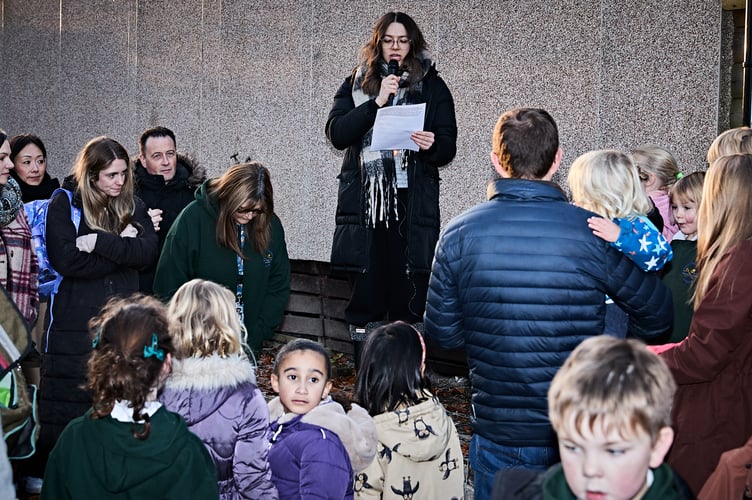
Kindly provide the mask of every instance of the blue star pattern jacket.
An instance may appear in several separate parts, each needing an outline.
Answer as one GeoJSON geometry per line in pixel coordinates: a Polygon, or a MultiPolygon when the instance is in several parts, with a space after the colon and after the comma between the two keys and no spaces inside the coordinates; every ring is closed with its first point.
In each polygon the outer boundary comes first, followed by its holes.
{"type": "Polygon", "coordinates": [[[616,242],[610,244],[623,253],[639,267],[645,271],[660,271],[664,265],[672,259],[673,255],[672,248],[666,239],[645,216],[636,216],[632,218],[620,218],[613,221],[620,226],[621,231],[616,242]]]}

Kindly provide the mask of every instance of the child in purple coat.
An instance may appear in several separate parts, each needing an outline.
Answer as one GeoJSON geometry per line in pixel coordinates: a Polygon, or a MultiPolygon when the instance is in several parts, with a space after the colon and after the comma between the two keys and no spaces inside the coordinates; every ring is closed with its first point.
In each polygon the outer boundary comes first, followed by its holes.
{"type": "Polygon", "coordinates": [[[375,457],[377,438],[376,428],[371,418],[365,410],[354,404],[352,410],[346,414],[343,408],[329,397],[331,386],[331,364],[327,350],[316,342],[305,339],[296,339],[285,345],[279,352],[274,363],[271,384],[279,396],[268,403],[272,421],[269,438],[271,445],[269,457],[273,481],[278,489],[280,500],[311,498],[353,499],[353,472],[359,472],[367,467],[375,457]]]}
{"type": "Polygon", "coordinates": [[[268,442],[266,438],[269,422],[268,411],[265,400],[255,383],[254,367],[244,353],[242,333],[244,329],[234,308],[234,294],[216,283],[195,278],[181,286],[170,301],[169,310],[172,321],[171,334],[176,351],[172,374],[168,379],[160,399],[167,408],[181,415],[186,421],[190,430],[202,439],[215,464],[219,486],[220,499],[278,499],[277,491],[272,482],[268,460],[268,442]]]}

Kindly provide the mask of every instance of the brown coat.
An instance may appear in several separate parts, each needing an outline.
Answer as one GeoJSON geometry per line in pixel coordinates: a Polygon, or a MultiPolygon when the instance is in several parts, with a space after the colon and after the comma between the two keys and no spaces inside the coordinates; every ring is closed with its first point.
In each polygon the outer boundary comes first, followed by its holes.
{"type": "Polygon", "coordinates": [[[742,446],[752,434],[752,241],[745,241],[733,247],[718,265],[711,279],[706,296],[694,313],[689,335],[685,340],[661,354],[675,377],[678,387],[674,402],[673,415],[676,437],[668,458],[669,464],[685,479],[696,494],[714,469],[724,451],[742,446]]]}
{"type": "Polygon", "coordinates": [[[698,495],[698,500],[732,499],[739,500],[744,498],[745,492],[750,486],[752,482],[752,470],[749,466],[752,462],[752,439],[751,437],[743,447],[727,451],[723,453],[716,469],[707,481],[698,495]]]}

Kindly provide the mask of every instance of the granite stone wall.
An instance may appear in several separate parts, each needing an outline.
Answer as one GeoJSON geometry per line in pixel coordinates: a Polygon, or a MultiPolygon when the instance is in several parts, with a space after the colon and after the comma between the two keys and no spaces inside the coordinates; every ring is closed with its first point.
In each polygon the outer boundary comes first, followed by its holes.
{"type": "Polygon", "coordinates": [[[489,155],[492,128],[501,111],[518,106],[545,107],[559,123],[565,165],[555,180],[565,180],[567,167],[579,154],[594,148],[627,148],[649,143],[670,148],[686,172],[704,168],[705,151],[723,125],[724,79],[730,46],[719,0],[522,0],[394,1],[274,0],[0,0],[0,126],[10,133],[34,132],[46,142],[52,175],[65,176],[85,141],[103,133],[123,143],[131,154],[137,153],[136,139],[145,128],[159,124],[176,131],[179,151],[193,154],[212,174],[220,174],[235,154],[263,161],[272,171],[277,210],[285,225],[291,258],[328,261],[336,198],[336,178],[343,155],[327,142],[323,130],[334,92],[356,63],[357,50],[367,39],[374,21],[387,10],[404,10],[413,16],[424,32],[439,70],[454,94],[459,131],[457,159],[442,171],[443,222],[484,199],[485,183],[493,176],[489,155]]]}

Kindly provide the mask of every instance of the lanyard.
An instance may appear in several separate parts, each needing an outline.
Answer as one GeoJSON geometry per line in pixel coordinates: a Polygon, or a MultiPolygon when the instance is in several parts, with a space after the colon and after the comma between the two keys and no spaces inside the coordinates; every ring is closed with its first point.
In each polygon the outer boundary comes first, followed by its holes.
{"type": "MultiPolygon", "coordinates": [[[[237,266],[238,270],[236,291],[235,309],[242,324],[244,320],[243,287],[244,261],[241,255],[237,255],[237,266]]],[[[244,249],[245,237],[245,225],[238,224],[240,248],[242,254],[244,249]]]]}

